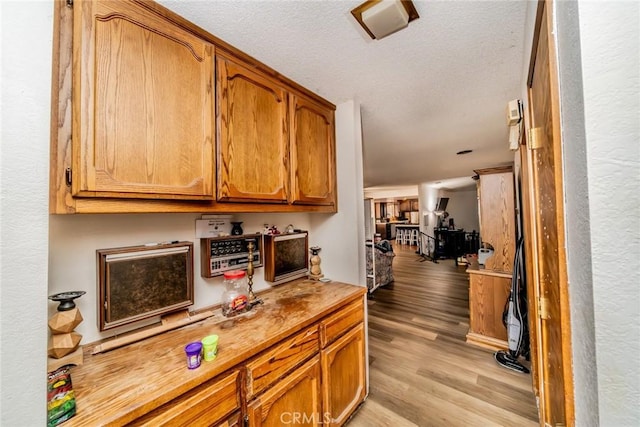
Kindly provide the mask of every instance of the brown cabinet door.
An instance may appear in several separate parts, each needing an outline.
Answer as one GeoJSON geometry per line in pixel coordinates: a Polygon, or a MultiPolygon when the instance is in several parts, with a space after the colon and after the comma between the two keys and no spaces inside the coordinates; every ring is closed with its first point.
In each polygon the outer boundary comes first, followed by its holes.
{"type": "Polygon", "coordinates": [[[214,186],[214,97],[213,70],[214,46],[198,38],[167,20],[132,2],[96,1],[80,1],[74,6],[73,81],[72,194],[77,197],[122,197],[180,199],[212,199],[214,186]]]}
{"type": "Polygon", "coordinates": [[[236,201],[249,202],[254,201],[287,203],[288,193],[288,123],[287,92],[275,82],[227,58],[217,57],[218,106],[217,119],[219,133],[217,199],[221,201],[236,201]]]}
{"type": "Polygon", "coordinates": [[[507,332],[502,320],[502,316],[506,302],[510,292],[511,279],[507,277],[502,277],[479,274],[469,274],[470,286],[469,300],[470,310],[469,332],[467,336],[468,340],[480,345],[496,348],[506,348],[507,332]]]}
{"type": "Polygon", "coordinates": [[[361,323],[321,352],[323,383],[323,401],[325,417],[330,420],[327,424],[331,426],[338,426],[342,425],[364,398],[366,389],[365,368],[365,345],[364,324],[361,323]]]}
{"type": "Polygon", "coordinates": [[[280,427],[284,425],[321,426],[325,424],[321,410],[320,391],[320,361],[318,355],[277,383],[274,387],[268,390],[250,403],[247,408],[249,425],[253,427],[280,427]]]}
{"type": "Polygon", "coordinates": [[[336,197],[334,111],[311,101],[301,96],[292,95],[291,108],[292,123],[291,142],[291,160],[292,203],[297,204],[320,205],[335,205],[336,197]]]}
{"type": "Polygon", "coordinates": [[[495,252],[485,261],[485,269],[508,273],[511,273],[515,252],[516,235],[515,226],[515,207],[513,173],[510,167],[509,168],[496,168],[497,172],[481,172],[478,191],[479,203],[480,235],[483,243],[489,243],[495,252]],[[499,171],[505,169],[507,171],[499,171]]]}

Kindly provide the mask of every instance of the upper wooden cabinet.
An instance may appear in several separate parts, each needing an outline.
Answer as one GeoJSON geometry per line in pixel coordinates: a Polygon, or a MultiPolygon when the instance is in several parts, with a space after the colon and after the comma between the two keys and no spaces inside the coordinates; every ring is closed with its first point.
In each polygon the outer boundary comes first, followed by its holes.
{"type": "Polygon", "coordinates": [[[480,236],[483,244],[489,244],[493,249],[493,255],[488,258],[485,263],[485,269],[505,273],[511,273],[515,254],[516,239],[515,220],[515,197],[513,168],[509,166],[477,170],[475,171],[479,176],[478,188],[480,231],[480,236]]]}
{"type": "Polygon", "coordinates": [[[217,60],[217,87],[218,91],[217,122],[219,135],[218,162],[217,199],[221,201],[261,201],[286,203],[288,196],[288,106],[287,93],[282,86],[263,76],[229,59],[219,56],[217,60]]]}
{"type": "Polygon", "coordinates": [[[50,213],[218,212],[336,212],[334,105],[162,6],[150,0],[75,0],[69,7],[64,0],[55,0],[55,15],[51,142],[50,213]]]}
{"type": "Polygon", "coordinates": [[[74,3],[73,29],[73,88],[72,195],[83,197],[114,197],[212,199],[214,186],[214,94],[213,73],[214,46],[173,23],[133,2],[97,1],[78,1],[74,3]]]}
{"type": "Polygon", "coordinates": [[[291,103],[292,130],[291,135],[291,170],[292,192],[291,202],[295,204],[330,205],[336,205],[335,137],[334,111],[300,95],[292,94],[291,103]]]}
{"type": "Polygon", "coordinates": [[[418,211],[419,209],[419,203],[418,199],[406,199],[399,202],[399,211],[402,212],[418,211]]]}

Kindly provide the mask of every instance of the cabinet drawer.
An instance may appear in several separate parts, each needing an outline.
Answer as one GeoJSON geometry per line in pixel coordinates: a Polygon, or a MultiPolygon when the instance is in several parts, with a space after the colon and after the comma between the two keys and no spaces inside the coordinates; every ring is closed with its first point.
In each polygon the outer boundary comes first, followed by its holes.
{"type": "Polygon", "coordinates": [[[215,426],[217,427],[240,427],[242,424],[242,414],[239,410],[232,415],[232,416],[228,417],[220,423],[215,426]]]}
{"type": "Polygon", "coordinates": [[[215,378],[201,385],[146,415],[134,421],[131,425],[140,426],[209,426],[221,421],[231,412],[240,408],[240,404],[238,388],[238,380],[239,372],[236,371],[221,379],[215,378]]]}
{"type": "Polygon", "coordinates": [[[348,330],[359,323],[363,322],[364,316],[363,299],[358,299],[321,321],[320,328],[320,335],[321,347],[324,347],[348,330]]]}
{"type": "Polygon", "coordinates": [[[246,364],[247,370],[247,400],[258,394],[268,387],[274,382],[291,371],[296,367],[319,351],[318,342],[318,326],[314,325],[274,346],[246,364]]]}

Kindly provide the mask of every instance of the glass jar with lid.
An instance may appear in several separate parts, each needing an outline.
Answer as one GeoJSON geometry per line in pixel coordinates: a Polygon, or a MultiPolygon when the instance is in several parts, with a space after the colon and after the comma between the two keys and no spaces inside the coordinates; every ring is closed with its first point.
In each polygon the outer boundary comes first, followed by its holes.
{"type": "Polygon", "coordinates": [[[225,290],[222,296],[222,313],[224,316],[231,317],[244,312],[248,309],[248,293],[246,272],[242,270],[231,270],[224,273],[224,280],[225,290]]]}

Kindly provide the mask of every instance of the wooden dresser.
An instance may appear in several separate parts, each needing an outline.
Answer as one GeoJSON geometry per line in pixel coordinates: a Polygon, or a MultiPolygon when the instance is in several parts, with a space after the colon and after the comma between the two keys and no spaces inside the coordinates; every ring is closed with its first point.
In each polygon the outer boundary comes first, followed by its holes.
{"type": "Polygon", "coordinates": [[[478,190],[480,225],[480,235],[482,243],[490,245],[494,251],[492,256],[487,259],[483,269],[473,265],[468,269],[470,286],[470,327],[466,339],[470,343],[494,349],[507,349],[507,333],[502,321],[502,314],[510,290],[512,269],[516,246],[514,177],[512,165],[474,171],[479,175],[478,190]]]}
{"type": "Polygon", "coordinates": [[[101,354],[92,355],[90,346],[84,347],[85,363],[71,370],[78,412],[64,426],[130,425],[213,426],[280,426],[287,423],[287,418],[306,416],[307,425],[342,425],[364,399],[366,391],[365,358],[364,299],[366,288],[335,282],[324,284],[305,279],[279,286],[260,295],[265,304],[257,306],[252,313],[229,319],[223,317],[218,310],[214,316],[206,320],[101,354]],[[199,368],[192,370],[187,369],[184,345],[212,334],[219,335],[218,355],[214,361],[203,361],[199,368]]]}

